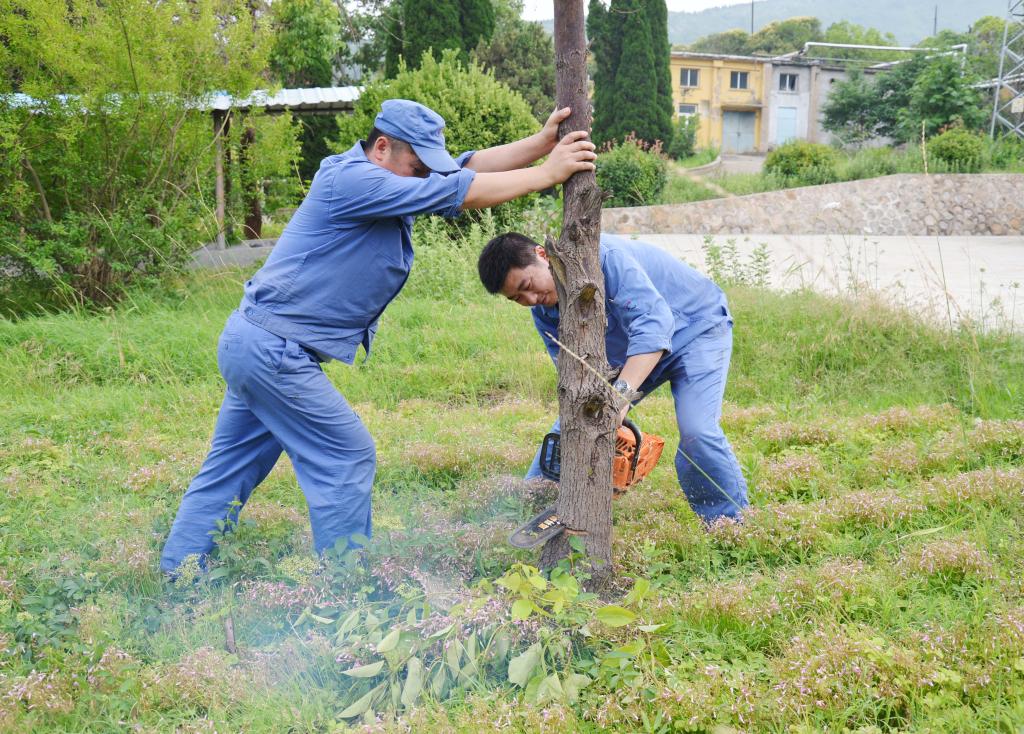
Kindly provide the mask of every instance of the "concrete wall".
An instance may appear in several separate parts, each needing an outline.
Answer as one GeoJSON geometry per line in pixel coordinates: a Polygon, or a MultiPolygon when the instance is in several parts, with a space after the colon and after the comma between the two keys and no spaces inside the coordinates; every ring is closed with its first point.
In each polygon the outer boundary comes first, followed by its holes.
{"type": "Polygon", "coordinates": [[[779,107],[790,107],[796,109],[796,139],[809,139],[809,116],[811,96],[811,67],[804,65],[778,64],[771,65],[772,73],[767,95],[767,123],[766,148],[773,148],[779,144],[778,133],[779,107]],[[797,88],[794,92],[780,90],[780,76],[785,73],[797,75],[797,88]]]}
{"type": "Polygon", "coordinates": [[[689,204],[605,209],[602,213],[602,229],[608,233],[785,234],[950,235],[1024,235],[1024,174],[903,174],[886,177],[697,202],[689,204]]]}

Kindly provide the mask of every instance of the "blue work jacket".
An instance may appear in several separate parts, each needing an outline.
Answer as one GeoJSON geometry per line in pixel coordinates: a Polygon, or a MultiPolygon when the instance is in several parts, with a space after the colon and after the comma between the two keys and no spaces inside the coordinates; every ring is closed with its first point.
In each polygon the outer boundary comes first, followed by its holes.
{"type": "MultiPolygon", "coordinates": [[[[661,363],[672,353],[683,348],[699,335],[730,318],[725,295],[718,286],[688,265],[654,245],[613,235],[601,234],[599,250],[600,262],[605,281],[606,311],[606,347],[608,362],[614,367],[622,367],[629,356],[665,350],[661,363]]],[[[535,306],[531,308],[535,325],[556,365],[559,348],[550,336],[558,336],[559,310],[556,306],[535,306]]]]}
{"type": "MultiPolygon", "coordinates": [[[[448,175],[432,173],[426,178],[400,176],[367,160],[361,141],[344,153],[324,158],[306,196],[276,244],[263,267],[246,283],[239,310],[247,320],[281,337],[295,341],[322,356],[351,364],[361,343],[368,354],[382,312],[403,287],[413,263],[412,230],[415,215],[429,213],[457,217],[475,173],[467,167],[448,175]]],[[[463,167],[473,154],[472,150],[459,156],[457,163],[463,167]]]]}

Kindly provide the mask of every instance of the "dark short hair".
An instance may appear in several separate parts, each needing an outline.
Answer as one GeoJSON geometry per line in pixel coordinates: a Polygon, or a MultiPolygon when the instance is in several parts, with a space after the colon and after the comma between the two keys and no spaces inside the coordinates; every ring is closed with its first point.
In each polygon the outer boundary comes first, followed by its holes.
{"type": "Polygon", "coordinates": [[[372,147],[378,138],[383,137],[391,141],[392,145],[410,150],[412,149],[411,145],[407,142],[383,132],[374,126],[370,132],[363,146],[363,151],[369,151],[372,147]]]}
{"type": "Polygon", "coordinates": [[[478,261],[478,272],[482,283],[489,293],[498,293],[504,284],[510,270],[514,268],[525,268],[534,263],[537,258],[535,248],[539,245],[527,236],[515,232],[510,232],[498,236],[489,241],[481,252],[478,261]]]}

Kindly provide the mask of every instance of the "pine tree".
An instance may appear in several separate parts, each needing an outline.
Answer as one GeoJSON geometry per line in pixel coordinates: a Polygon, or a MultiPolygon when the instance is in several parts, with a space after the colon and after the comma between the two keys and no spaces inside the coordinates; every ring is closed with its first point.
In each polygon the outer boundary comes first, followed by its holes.
{"type": "Polygon", "coordinates": [[[461,3],[457,0],[405,0],[403,10],[404,20],[403,24],[404,38],[402,55],[408,68],[418,68],[424,51],[431,50],[435,58],[440,58],[441,51],[446,48],[463,49],[461,11],[461,3]]]}
{"type": "Polygon", "coordinates": [[[653,73],[655,74],[657,85],[657,95],[653,110],[655,127],[653,131],[655,138],[662,141],[667,149],[673,133],[674,105],[672,95],[672,83],[669,65],[670,47],[668,37],[667,8],[665,0],[646,0],[645,4],[651,33],[651,46],[654,63],[653,73]]]}
{"type": "Polygon", "coordinates": [[[615,81],[615,73],[621,46],[621,26],[610,21],[610,12],[601,0],[590,0],[586,24],[586,29],[590,51],[594,57],[596,66],[593,81],[594,88],[593,95],[594,114],[592,128],[592,138],[596,143],[601,144],[610,139],[609,131],[614,117],[615,81]]]}
{"type": "Polygon", "coordinates": [[[495,11],[491,0],[461,0],[462,39],[463,59],[468,58],[468,52],[476,47],[481,40],[486,41],[490,39],[494,32],[495,26],[495,11]]]}
{"type": "Polygon", "coordinates": [[[647,142],[661,141],[667,144],[671,140],[673,112],[667,28],[667,10],[664,0],[613,0],[607,10],[600,0],[590,0],[587,26],[591,49],[596,61],[594,80],[594,119],[592,136],[598,144],[613,140],[622,140],[630,133],[647,142]]]}
{"type": "Polygon", "coordinates": [[[621,0],[612,3],[610,16],[613,24],[620,25],[622,34],[621,49],[612,87],[614,98],[602,100],[609,108],[606,112],[611,119],[607,129],[608,138],[621,141],[631,133],[644,141],[652,142],[658,138],[657,116],[655,110],[657,102],[657,80],[654,71],[655,65],[654,52],[651,46],[651,32],[647,14],[644,10],[644,0],[621,0]],[[616,4],[621,9],[616,14],[616,4]]]}
{"type": "Polygon", "coordinates": [[[412,69],[419,68],[424,51],[431,49],[435,59],[440,59],[442,50],[448,48],[458,49],[461,61],[469,60],[469,52],[481,42],[489,40],[494,32],[495,22],[495,12],[491,0],[399,0],[401,21],[394,21],[390,24],[385,67],[385,76],[392,77],[398,73],[398,58],[403,57],[407,67],[412,69]]]}

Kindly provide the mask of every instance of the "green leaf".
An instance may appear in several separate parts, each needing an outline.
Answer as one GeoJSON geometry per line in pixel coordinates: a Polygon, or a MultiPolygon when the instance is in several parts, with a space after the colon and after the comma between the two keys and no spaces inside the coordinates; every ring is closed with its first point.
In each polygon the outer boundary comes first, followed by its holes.
{"type": "Polygon", "coordinates": [[[520,598],[513,603],[511,610],[511,616],[513,621],[525,620],[529,617],[533,610],[533,605],[529,600],[520,598]]]}
{"type": "Polygon", "coordinates": [[[341,718],[352,718],[363,714],[370,709],[373,698],[382,688],[384,684],[380,684],[343,710],[338,716],[341,718]]]}
{"type": "Polygon", "coordinates": [[[542,654],[540,643],[533,643],[524,653],[511,659],[508,668],[508,678],[510,682],[521,687],[525,687],[538,663],[540,662],[542,654]]]}
{"type": "Polygon", "coordinates": [[[554,673],[544,678],[538,687],[536,705],[542,705],[550,701],[560,701],[564,699],[565,695],[558,675],[554,673]]]}
{"type": "Polygon", "coordinates": [[[458,639],[452,639],[445,651],[445,661],[452,674],[453,678],[458,675],[461,669],[460,664],[460,660],[463,649],[462,644],[458,639]]]}
{"type": "Polygon", "coordinates": [[[596,618],[607,626],[614,627],[619,627],[624,626],[632,622],[636,619],[636,614],[631,611],[616,605],[607,605],[597,610],[595,614],[596,618]]]}
{"type": "Polygon", "coordinates": [[[441,699],[445,692],[448,677],[447,674],[447,668],[443,664],[438,667],[431,680],[430,689],[432,696],[436,699],[441,699]]]}
{"type": "Polygon", "coordinates": [[[451,624],[427,637],[428,640],[432,640],[437,639],[444,636],[450,632],[454,626],[454,624],[451,624]]]}
{"type": "Polygon", "coordinates": [[[571,535],[569,538],[569,542],[570,548],[574,551],[578,553],[585,553],[585,545],[583,540],[580,536],[576,535],[571,535]]]}
{"type": "Polygon", "coordinates": [[[358,625],[360,614],[358,610],[356,610],[349,614],[339,626],[336,640],[341,641],[347,633],[353,630],[358,625]]]}
{"type": "Polygon", "coordinates": [[[588,676],[580,674],[570,674],[562,684],[565,694],[566,700],[570,703],[574,703],[578,700],[579,692],[591,683],[592,679],[588,676]]]}
{"type": "Polygon", "coordinates": [[[635,604],[645,598],[650,590],[651,584],[647,579],[640,578],[635,581],[632,588],[625,598],[624,602],[631,605],[635,604]]]}
{"type": "Polygon", "coordinates": [[[665,626],[664,624],[654,624],[650,625],[638,625],[636,628],[644,632],[651,633],[655,632],[659,630],[665,626]]]}
{"type": "Polygon", "coordinates": [[[370,678],[379,674],[385,665],[385,661],[382,660],[377,662],[353,668],[341,672],[349,677],[361,678],[370,678]]]}
{"type": "Polygon", "coordinates": [[[377,652],[383,654],[391,651],[397,647],[401,633],[399,629],[394,629],[384,637],[376,647],[377,652]]]}
{"type": "Polygon", "coordinates": [[[401,702],[404,707],[410,707],[416,702],[423,688],[424,672],[424,668],[421,662],[416,656],[409,660],[407,668],[407,677],[401,693],[401,702]]]}

